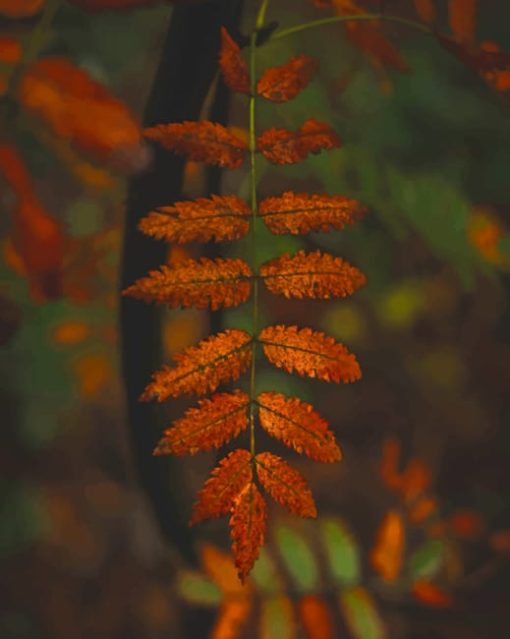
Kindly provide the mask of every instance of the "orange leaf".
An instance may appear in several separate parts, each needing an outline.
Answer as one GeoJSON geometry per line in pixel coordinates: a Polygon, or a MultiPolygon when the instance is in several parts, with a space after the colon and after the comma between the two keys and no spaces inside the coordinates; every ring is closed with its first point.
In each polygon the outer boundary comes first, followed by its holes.
{"type": "Polygon", "coordinates": [[[310,56],[302,54],[292,58],[282,66],[269,68],[264,72],[257,84],[257,93],[269,100],[276,102],[285,102],[297,96],[308,84],[317,71],[318,65],[318,61],[310,56]]]}
{"type": "Polygon", "coordinates": [[[171,454],[179,455],[194,454],[202,450],[209,450],[213,448],[218,448],[235,437],[248,426],[247,410],[250,400],[248,395],[238,389],[233,392],[216,394],[209,399],[199,401],[199,408],[189,408],[184,417],[174,422],[172,427],[164,431],[164,435],[154,451],[154,455],[171,454]]]}
{"type": "Polygon", "coordinates": [[[328,605],[324,600],[315,595],[306,595],[299,600],[298,605],[298,613],[302,627],[306,635],[307,639],[334,639],[335,635],[335,626],[333,620],[332,614],[328,605]]]}
{"type": "Polygon", "coordinates": [[[147,235],[170,242],[185,243],[196,240],[202,242],[241,239],[249,230],[249,218],[251,211],[245,201],[235,195],[225,196],[214,195],[210,198],[201,198],[191,201],[176,202],[173,206],[160,207],[141,220],[138,228],[147,235]]]}
{"type": "Polygon", "coordinates": [[[182,155],[186,155],[189,159],[230,168],[237,168],[242,164],[248,147],[244,141],[231,133],[222,125],[206,121],[189,121],[181,123],[175,123],[155,126],[144,130],[145,136],[160,143],[164,147],[182,155]]]}
{"type": "Polygon", "coordinates": [[[453,606],[453,600],[450,594],[446,592],[434,584],[425,580],[419,580],[414,583],[412,589],[412,593],[415,599],[429,607],[440,608],[447,608],[453,606]]]}
{"type": "Polygon", "coordinates": [[[424,522],[437,510],[438,506],[437,499],[433,496],[424,496],[418,500],[415,504],[411,506],[408,513],[409,521],[414,524],[418,525],[424,522]]]}
{"type": "Polygon", "coordinates": [[[350,295],[366,283],[366,276],[355,267],[338,257],[316,251],[311,253],[300,251],[294,256],[285,254],[263,264],[260,269],[260,273],[268,289],[273,293],[282,294],[288,298],[296,298],[329,299],[333,297],[345,297],[350,295]]]}
{"type": "Polygon", "coordinates": [[[495,531],[490,535],[489,540],[489,545],[495,552],[504,553],[510,553],[510,530],[503,529],[495,531]]]}
{"type": "Polygon", "coordinates": [[[373,567],[380,576],[385,580],[390,582],[395,580],[399,576],[402,566],[405,542],[405,530],[402,517],[397,511],[389,511],[383,519],[379,528],[375,545],[370,556],[370,560],[373,567]]]}
{"type": "Polygon", "coordinates": [[[459,43],[471,44],[475,41],[476,18],[476,10],[477,0],[449,0],[448,4],[449,22],[455,38],[459,43]]]}
{"type": "Polygon", "coordinates": [[[438,40],[442,47],[458,58],[467,66],[476,71],[491,88],[502,93],[506,93],[510,91],[510,54],[500,49],[499,46],[491,42],[485,42],[481,44],[479,49],[474,49],[458,43],[452,39],[438,35],[438,40]]]}
{"type": "Polygon", "coordinates": [[[201,561],[204,571],[207,575],[218,587],[222,592],[225,597],[230,597],[243,598],[249,596],[252,591],[250,584],[241,584],[238,578],[237,573],[231,555],[218,548],[214,545],[209,543],[202,543],[199,548],[201,561]]]}
{"type": "Polygon", "coordinates": [[[463,510],[458,510],[450,515],[448,522],[451,529],[456,536],[465,539],[475,539],[480,537],[484,529],[484,520],[480,513],[475,511],[463,510]]]}
{"type": "Polygon", "coordinates": [[[267,513],[264,499],[253,482],[251,480],[235,499],[229,524],[231,528],[232,550],[241,583],[245,580],[259,554],[260,548],[264,543],[267,513]]]}
{"type": "Polygon", "coordinates": [[[243,631],[245,630],[246,626],[252,606],[251,601],[248,597],[226,598],[222,603],[210,637],[213,639],[241,639],[243,631]]]}
{"type": "Polygon", "coordinates": [[[56,136],[68,139],[79,151],[90,154],[95,158],[109,163],[117,168],[130,171],[139,169],[146,162],[146,158],[138,122],[122,102],[116,99],[100,84],[91,78],[88,73],[77,67],[70,60],[54,57],[35,61],[31,64],[21,80],[19,90],[19,98],[24,108],[33,116],[46,123],[56,136]]]}
{"type": "Polygon", "coordinates": [[[415,9],[417,13],[419,18],[424,22],[428,24],[432,24],[435,22],[437,13],[433,0],[414,0],[415,9]]]}
{"type": "Polygon", "coordinates": [[[341,140],[329,125],[309,118],[296,133],[283,129],[272,128],[265,131],[257,140],[257,148],[267,160],[275,164],[292,164],[303,160],[311,153],[317,153],[324,149],[331,149],[341,146],[341,140]]]}
{"type": "Polygon", "coordinates": [[[217,467],[212,471],[211,476],[205,483],[198,495],[198,498],[194,505],[190,525],[193,525],[206,519],[218,517],[230,511],[235,499],[252,480],[252,458],[249,451],[242,449],[237,449],[222,459],[217,467]]]}
{"type": "Polygon", "coordinates": [[[36,197],[31,177],[20,155],[15,147],[6,144],[0,146],[0,174],[14,193],[16,200],[11,212],[13,220],[12,229],[12,247],[23,263],[24,271],[29,280],[31,295],[35,301],[40,302],[60,297],[62,293],[62,274],[65,243],[65,237],[61,224],[50,215],[36,197]]]}
{"type": "Polygon", "coordinates": [[[12,18],[19,18],[32,16],[39,12],[43,7],[46,1],[47,0],[0,0],[0,14],[12,18]]]}
{"type": "MultiPolygon", "coordinates": [[[[348,37],[354,45],[364,52],[375,66],[388,66],[402,72],[408,71],[408,67],[406,63],[402,58],[398,50],[386,38],[380,31],[380,25],[377,21],[372,21],[365,23],[352,21],[345,23],[345,29],[348,37]]],[[[367,13],[358,7],[352,0],[331,0],[338,15],[359,15],[367,13]]]]}
{"type": "Polygon", "coordinates": [[[67,320],[55,326],[52,332],[53,341],[57,344],[63,346],[73,346],[81,343],[87,339],[90,335],[91,331],[90,325],[82,321],[76,320],[67,320]]]}
{"type": "Polygon", "coordinates": [[[265,198],[260,204],[259,212],[270,231],[276,234],[290,233],[295,234],[304,234],[314,230],[329,231],[330,227],[341,231],[346,225],[356,222],[366,211],[365,207],[357,201],[340,196],[314,195],[303,193],[284,192],[282,196],[265,198]]]}
{"type": "Polygon", "coordinates": [[[231,90],[248,94],[250,93],[250,79],[247,65],[236,42],[231,37],[226,29],[222,26],[221,31],[221,45],[219,58],[219,62],[225,83],[231,90]]]}
{"type": "Polygon", "coordinates": [[[334,434],[329,430],[327,422],[315,411],[311,405],[296,398],[289,398],[279,393],[273,392],[264,392],[257,397],[260,424],[269,434],[282,441],[288,446],[300,453],[304,453],[311,458],[321,462],[333,462],[341,459],[341,452],[335,440],[334,434]]]}
{"type": "Polygon", "coordinates": [[[386,439],[383,445],[382,460],[380,470],[381,477],[385,485],[390,488],[397,491],[400,490],[401,484],[401,475],[398,470],[399,463],[401,452],[401,446],[399,441],[395,439],[386,439]]]}
{"type": "Polygon", "coordinates": [[[425,492],[430,485],[432,480],[431,472],[423,460],[416,458],[410,460],[401,476],[401,482],[400,491],[404,499],[408,502],[412,502],[425,492]]]}
{"type": "Polygon", "coordinates": [[[256,461],[257,475],[262,485],[274,500],[286,508],[292,513],[302,517],[316,517],[317,513],[312,494],[306,481],[299,472],[294,469],[281,458],[268,452],[256,455],[256,461]]]}
{"type": "Polygon", "coordinates": [[[21,58],[22,51],[20,42],[14,38],[3,36],[0,39],[0,61],[1,65],[0,76],[0,96],[6,93],[8,86],[8,67],[17,63],[21,58]]]}
{"type": "Polygon", "coordinates": [[[342,382],[346,383],[355,381],[361,378],[361,371],[355,356],[348,351],[343,345],[321,332],[316,332],[309,328],[299,329],[295,326],[278,325],[266,327],[260,334],[258,339],[262,343],[264,352],[270,362],[290,373],[294,371],[303,376],[315,377],[324,381],[342,382]]]}
{"type": "Polygon", "coordinates": [[[153,271],[147,276],[138,280],[132,285],[123,291],[124,294],[146,301],[166,304],[170,307],[187,307],[206,308],[210,306],[213,311],[221,307],[234,307],[240,305],[248,299],[251,288],[251,270],[247,263],[239,259],[201,258],[197,261],[188,260],[173,268],[165,265],[161,266],[160,271],[153,271]]]}
{"type": "Polygon", "coordinates": [[[188,347],[173,357],[177,364],[174,368],[165,367],[153,375],[153,381],[147,386],[141,398],[147,400],[154,397],[160,402],[165,400],[169,397],[176,397],[182,394],[190,394],[195,393],[201,395],[215,391],[222,382],[236,379],[250,366],[252,354],[251,344],[252,340],[251,336],[244,331],[233,329],[211,336],[194,346],[188,347]]]}

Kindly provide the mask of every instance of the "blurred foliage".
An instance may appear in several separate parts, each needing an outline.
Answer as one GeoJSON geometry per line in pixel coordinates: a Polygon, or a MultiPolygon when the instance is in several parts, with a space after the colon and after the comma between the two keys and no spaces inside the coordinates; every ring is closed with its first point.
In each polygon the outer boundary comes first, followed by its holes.
{"type": "MultiPolygon", "coordinates": [[[[261,193],[268,195],[291,188],[357,197],[371,207],[362,223],[336,236],[316,233],[307,242],[340,254],[368,274],[369,284],[355,300],[323,305],[293,302],[292,314],[357,348],[364,366],[364,382],[357,388],[331,390],[265,370],[259,390],[273,389],[319,400],[345,451],[341,467],[315,469],[300,461],[325,514],[318,524],[297,527],[281,520],[272,531],[272,542],[255,567],[249,599],[232,592],[210,574],[187,570],[161,543],[130,473],[118,370],[116,292],[126,178],[151,160],[145,148],[83,151],[72,137],[60,136],[7,92],[2,103],[2,143],[15,144],[32,179],[33,194],[44,213],[31,220],[54,219],[64,239],[56,293],[47,299],[34,298],[29,256],[45,247],[16,232],[16,201],[7,183],[2,190],[0,293],[1,392],[4,420],[2,458],[0,555],[7,561],[1,583],[7,593],[0,631],[5,638],[174,637],[183,615],[177,595],[193,609],[221,607],[224,629],[247,627],[255,637],[324,637],[443,639],[501,636],[508,624],[510,513],[505,489],[510,479],[510,362],[508,308],[510,127],[506,100],[488,88],[474,72],[431,37],[390,24],[382,26],[411,69],[405,74],[372,65],[347,39],[340,24],[308,31],[260,47],[260,67],[279,63],[301,50],[320,58],[320,77],[294,101],[284,107],[261,107],[261,126],[297,127],[311,114],[332,124],[344,141],[343,148],[284,170],[261,165],[261,193]],[[387,582],[371,566],[370,558],[381,522],[388,511],[397,511],[406,531],[405,543],[390,556],[403,555],[398,577],[387,582]],[[394,468],[393,483],[382,482],[375,471],[384,439],[395,435],[409,460],[420,458],[422,464],[394,468]],[[434,609],[454,603],[448,614],[434,614],[434,609]]],[[[106,89],[138,122],[157,62],[171,8],[165,3],[129,11],[86,12],[78,3],[64,2],[39,43],[41,56],[62,56],[106,89]]],[[[11,39],[28,45],[41,15],[11,21],[1,2],[0,91],[4,94],[21,53],[11,39]]],[[[166,315],[162,360],[196,340],[208,323],[205,314],[186,311],[166,315]]],[[[477,41],[495,40],[507,51],[509,7],[492,0],[479,4],[477,41]]],[[[312,3],[270,2],[270,17],[285,27],[316,16],[312,3]]],[[[260,229],[261,260],[306,247],[303,239],[271,236],[260,229]]],[[[193,493],[212,459],[206,455],[182,468],[180,491],[193,493]]],[[[282,321],[290,308],[266,298],[261,321],[282,321]]],[[[248,185],[241,171],[223,177],[224,191],[246,194],[248,185]]],[[[187,167],[187,193],[203,195],[205,176],[191,166],[187,167]]],[[[242,327],[248,320],[244,307],[225,313],[224,325],[242,327]]],[[[387,2],[387,11],[410,17],[410,2],[387,2]]],[[[232,103],[232,123],[245,129],[243,104],[232,103]]],[[[447,32],[445,3],[438,2],[441,25],[447,32]]],[[[220,538],[214,523],[202,533],[212,540],[220,538]]]]}

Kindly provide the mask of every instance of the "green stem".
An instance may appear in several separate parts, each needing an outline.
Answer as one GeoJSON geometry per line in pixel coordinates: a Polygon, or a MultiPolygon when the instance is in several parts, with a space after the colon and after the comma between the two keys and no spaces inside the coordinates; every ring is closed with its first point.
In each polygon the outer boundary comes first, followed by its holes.
{"type": "Polygon", "coordinates": [[[269,42],[279,39],[307,30],[336,23],[349,22],[354,22],[375,21],[379,20],[389,22],[397,23],[419,31],[426,34],[434,35],[434,30],[419,22],[396,16],[392,16],[384,14],[362,14],[360,15],[346,15],[329,17],[315,20],[277,31],[271,37],[269,42]]]}
{"type": "Polygon", "coordinates": [[[63,1],[64,0],[47,0],[40,18],[30,34],[29,38],[24,44],[22,53],[22,57],[19,64],[13,68],[8,79],[8,88],[5,96],[13,97],[16,91],[18,83],[27,67],[38,55],[45,42],[47,33],[63,1]]]}
{"type": "MultiPolygon", "coordinates": [[[[257,195],[256,148],[256,43],[258,30],[263,27],[269,0],[262,0],[256,19],[255,27],[250,36],[249,55],[250,83],[249,116],[249,141],[250,163],[250,184],[252,219],[251,232],[251,260],[253,271],[258,274],[256,238],[256,225],[258,209],[257,195]]],[[[253,458],[255,457],[255,407],[254,403],[256,375],[256,357],[257,353],[255,338],[257,334],[258,322],[258,305],[259,283],[257,276],[253,282],[252,331],[253,340],[252,349],[252,358],[250,374],[250,451],[253,458]]]]}

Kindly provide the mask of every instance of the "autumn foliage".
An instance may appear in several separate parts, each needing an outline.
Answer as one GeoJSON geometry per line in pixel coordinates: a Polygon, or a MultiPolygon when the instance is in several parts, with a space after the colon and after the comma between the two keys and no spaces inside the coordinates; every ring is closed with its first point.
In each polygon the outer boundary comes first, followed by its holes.
{"type": "MultiPolygon", "coordinates": [[[[316,517],[315,501],[304,477],[279,456],[269,452],[257,452],[255,446],[256,425],[287,446],[320,462],[340,461],[342,453],[326,420],[309,404],[270,390],[256,394],[254,388],[258,352],[263,352],[270,363],[290,373],[337,383],[356,382],[362,374],[355,356],[342,344],[311,328],[283,325],[260,327],[254,322],[251,334],[235,329],[210,337],[176,355],[174,367],[166,367],[155,373],[142,398],[162,400],[182,394],[213,394],[221,383],[234,380],[251,367],[250,389],[215,394],[203,400],[166,430],[154,454],[189,454],[220,447],[248,429],[251,448],[237,448],[221,461],[204,485],[193,508],[191,524],[229,513],[233,552],[240,579],[245,580],[264,542],[267,508],[262,490],[287,510],[301,517],[316,517]]],[[[272,293],[289,298],[326,299],[348,297],[367,282],[360,269],[329,253],[301,251],[293,255],[285,254],[255,267],[255,260],[224,258],[190,260],[175,266],[166,265],[133,283],[124,294],[173,307],[232,307],[246,302],[261,283],[272,293]]],[[[267,198],[257,205],[256,190],[251,205],[233,194],[165,205],[150,213],[139,223],[142,233],[171,242],[236,240],[249,233],[256,245],[255,220],[260,216],[271,233],[307,233],[313,230],[342,229],[362,216],[366,208],[355,200],[336,195],[287,192],[267,198]]],[[[258,133],[251,122],[250,145],[221,124],[207,121],[160,124],[145,130],[145,136],[166,148],[193,160],[233,169],[240,167],[249,155],[252,173],[259,154],[273,164],[294,164],[311,154],[341,146],[340,136],[326,123],[309,118],[295,131],[273,128],[258,133]]],[[[297,96],[311,80],[319,65],[316,60],[306,55],[295,56],[282,66],[266,69],[258,79],[250,77],[246,60],[232,36],[222,29],[219,62],[225,83],[231,90],[250,95],[250,107],[255,113],[255,99],[285,102],[297,96]]],[[[250,57],[257,52],[251,46],[250,57]]]]}

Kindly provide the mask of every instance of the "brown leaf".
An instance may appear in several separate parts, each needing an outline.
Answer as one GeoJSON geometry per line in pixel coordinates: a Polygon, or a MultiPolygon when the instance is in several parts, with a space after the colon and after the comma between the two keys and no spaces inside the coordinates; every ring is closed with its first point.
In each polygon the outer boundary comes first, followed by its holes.
{"type": "Polygon", "coordinates": [[[252,482],[252,458],[249,450],[237,449],[230,453],[220,461],[219,465],[212,471],[211,476],[205,483],[198,495],[198,498],[194,505],[190,525],[193,525],[206,519],[218,517],[227,513],[231,510],[235,500],[245,487],[252,482]]]}
{"type": "Polygon", "coordinates": [[[257,148],[267,160],[275,164],[292,164],[303,160],[311,153],[317,153],[324,149],[336,148],[341,146],[341,140],[329,125],[309,118],[296,133],[283,129],[272,128],[265,131],[257,140],[257,148]]]}
{"type": "Polygon", "coordinates": [[[295,255],[291,256],[284,254],[260,266],[260,274],[266,286],[272,293],[281,294],[288,298],[307,298],[328,300],[333,297],[346,297],[352,294],[366,283],[366,276],[355,267],[338,257],[316,251],[311,253],[300,251],[295,255]]]}
{"type": "Polygon", "coordinates": [[[170,307],[184,307],[209,308],[216,310],[221,307],[235,307],[245,302],[250,295],[252,274],[249,265],[241,259],[201,258],[197,260],[188,260],[173,268],[165,265],[161,266],[160,271],[153,271],[147,276],[138,280],[132,285],[123,291],[123,295],[131,296],[145,301],[166,304],[170,307]]]}
{"type": "Polygon", "coordinates": [[[195,200],[177,202],[170,206],[160,207],[141,220],[139,227],[146,235],[169,242],[175,242],[181,244],[193,241],[207,242],[211,240],[215,241],[241,239],[248,231],[251,211],[245,201],[234,195],[221,196],[213,195],[209,198],[199,198],[195,200]]]}
{"type": "Polygon", "coordinates": [[[306,481],[299,472],[294,469],[281,458],[268,452],[256,455],[256,463],[257,475],[262,485],[274,500],[286,508],[292,513],[302,517],[316,517],[317,513],[312,494],[306,481]]]}
{"type": "Polygon", "coordinates": [[[214,395],[209,399],[200,400],[198,408],[189,408],[184,417],[174,422],[173,426],[165,431],[154,452],[155,455],[172,454],[178,455],[193,454],[203,450],[218,448],[238,435],[248,424],[248,416],[247,411],[250,401],[248,395],[238,389],[230,393],[219,393],[214,395]]]}
{"type": "Polygon", "coordinates": [[[343,345],[321,332],[316,332],[309,328],[299,329],[295,326],[278,325],[266,327],[260,334],[258,340],[262,343],[264,352],[270,362],[290,373],[295,372],[302,376],[315,377],[324,381],[341,382],[346,383],[353,382],[361,378],[361,371],[355,356],[348,351],[343,345]]]}
{"type": "Polygon", "coordinates": [[[341,452],[335,440],[334,434],[330,431],[327,422],[315,411],[311,405],[296,398],[289,398],[279,393],[273,392],[264,392],[257,397],[257,402],[259,406],[259,418],[261,426],[270,434],[298,452],[305,453],[308,457],[321,462],[333,462],[341,459],[341,452]]]}
{"type": "Polygon", "coordinates": [[[241,583],[245,580],[259,554],[260,548],[264,544],[267,514],[265,501],[253,482],[249,482],[235,499],[231,517],[229,523],[231,528],[232,550],[241,583]]]}
{"type": "Polygon", "coordinates": [[[153,380],[147,387],[142,396],[143,401],[154,398],[161,402],[170,397],[176,397],[182,394],[190,394],[194,393],[201,395],[214,392],[221,383],[236,379],[250,366],[252,354],[251,343],[253,338],[244,331],[233,329],[210,336],[196,345],[187,348],[174,356],[177,365],[173,368],[165,367],[153,374],[153,380]]]}
{"type": "Polygon", "coordinates": [[[294,98],[306,87],[316,73],[318,66],[318,60],[307,55],[303,54],[292,58],[282,66],[267,68],[257,83],[257,93],[269,100],[276,102],[285,102],[294,98]]]}
{"type": "Polygon", "coordinates": [[[331,227],[340,231],[347,225],[352,224],[365,214],[367,208],[356,200],[346,198],[342,196],[333,196],[303,193],[285,192],[281,196],[265,198],[259,205],[259,212],[270,231],[276,234],[290,233],[295,234],[304,234],[314,230],[329,231],[331,227]]]}
{"type": "Polygon", "coordinates": [[[237,44],[231,37],[226,29],[222,26],[221,31],[221,44],[219,62],[225,83],[231,90],[248,94],[250,93],[250,81],[248,68],[246,63],[237,44]]]}
{"type": "Polygon", "coordinates": [[[147,138],[157,141],[164,147],[182,155],[186,155],[189,159],[230,168],[238,168],[243,162],[248,147],[245,142],[230,132],[222,125],[207,121],[188,121],[180,123],[162,124],[144,130],[144,134],[147,138]]]}
{"type": "Polygon", "coordinates": [[[477,0],[449,0],[448,5],[449,23],[455,38],[459,42],[465,44],[473,44],[475,40],[476,18],[476,10],[477,0]]]}

